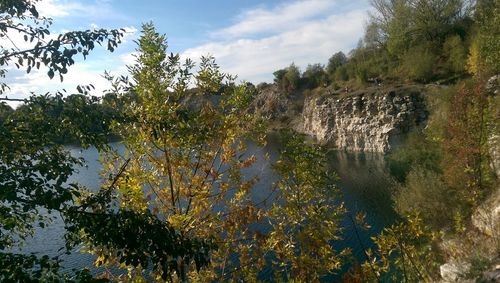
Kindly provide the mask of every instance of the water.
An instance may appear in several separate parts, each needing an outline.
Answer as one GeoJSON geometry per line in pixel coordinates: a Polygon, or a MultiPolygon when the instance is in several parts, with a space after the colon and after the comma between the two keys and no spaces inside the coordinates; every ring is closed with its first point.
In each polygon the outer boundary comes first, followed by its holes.
{"type": "MultiPolygon", "coordinates": [[[[391,183],[381,154],[348,153],[337,151],[331,151],[328,155],[330,165],[340,178],[337,185],[342,193],[342,199],[350,213],[343,219],[344,235],[344,240],[334,244],[339,249],[347,247],[352,248],[354,261],[361,261],[365,260],[363,247],[373,246],[369,238],[391,223],[395,216],[390,204],[390,198],[388,194],[391,183]],[[359,238],[350,217],[360,211],[366,212],[366,220],[373,227],[367,232],[359,230],[359,238]]],[[[62,261],[62,265],[65,270],[80,269],[91,267],[94,256],[82,253],[77,248],[69,254],[65,254],[64,243],[64,229],[61,219],[57,217],[53,223],[45,228],[38,228],[34,236],[27,241],[19,251],[25,253],[33,253],[39,255],[59,256],[62,261]]],[[[271,185],[277,178],[271,171],[271,162],[276,159],[279,145],[271,138],[265,148],[260,148],[251,142],[248,147],[249,154],[255,154],[258,160],[256,164],[242,173],[247,176],[260,176],[253,194],[254,202],[260,202],[268,198],[271,185]],[[267,152],[271,156],[269,161],[263,157],[267,152]]],[[[85,157],[88,166],[79,168],[77,173],[72,177],[71,181],[75,181],[92,190],[97,190],[101,182],[100,171],[101,167],[97,150],[92,148],[84,150],[77,147],[67,147],[75,157],[85,157]]],[[[111,144],[122,153],[125,147],[118,143],[111,144]]]]}

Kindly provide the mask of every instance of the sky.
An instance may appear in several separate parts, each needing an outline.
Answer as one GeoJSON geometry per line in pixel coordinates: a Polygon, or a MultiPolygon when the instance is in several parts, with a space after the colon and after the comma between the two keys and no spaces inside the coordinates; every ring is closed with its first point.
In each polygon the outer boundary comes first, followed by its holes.
{"type": "MultiPolygon", "coordinates": [[[[50,29],[54,33],[60,33],[72,30],[84,30],[96,28],[123,28],[127,31],[123,42],[115,52],[111,53],[102,48],[94,50],[86,60],[80,59],[72,66],[62,82],[56,77],[51,80],[46,76],[47,69],[27,74],[11,68],[4,80],[11,88],[7,93],[10,98],[25,98],[31,93],[39,94],[63,89],[74,90],[77,85],[92,83],[96,89],[94,94],[98,95],[109,88],[109,84],[102,76],[105,70],[117,75],[126,75],[126,65],[134,63],[135,41],[140,35],[142,23],[153,21],[159,32],[168,37],[169,52],[178,53],[185,58],[189,57],[196,62],[204,55],[213,55],[223,71],[238,76],[238,80],[256,83],[273,81],[273,72],[294,63],[304,70],[308,64],[320,63],[326,65],[330,56],[339,51],[347,53],[356,46],[363,33],[368,18],[369,0],[192,0],[41,0],[37,5],[40,14],[53,19],[53,24],[50,29]]],[[[19,48],[29,47],[18,33],[9,34],[19,48]]],[[[10,42],[0,38],[0,45],[8,46],[10,42]]]]}

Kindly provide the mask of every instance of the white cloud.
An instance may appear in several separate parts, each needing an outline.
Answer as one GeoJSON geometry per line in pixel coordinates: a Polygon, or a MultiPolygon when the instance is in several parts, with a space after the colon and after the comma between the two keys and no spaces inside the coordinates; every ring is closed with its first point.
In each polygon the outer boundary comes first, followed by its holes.
{"type": "Polygon", "coordinates": [[[137,39],[138,33],[138,29],[135,27],[133,26],[123,27],[124,31],[124,35],[122,39],[121,40],[123,44],[127,43],[130,39],[134,40],[137,39]]]}
{"type": "Polygon", "coordinates": [[[293,62],[303,68],[309,63],[326,63],[329,57],[336,52],[340,51],[347,52],[353,48],[363,33],[364,25],[367,15],[365,5],[358,5],[345,12],[339,13],[334,10],[340,10],[340,3],[332,1],[308,0],[294,2],[287,6],[281,6],[268,10],[259,9],[246,12],[239,16],[240,21],[233,25],[214,32],[220,38],[199,46],[185,50],[181,56],[197,59],[203,55],[209,54],[214,56],[225,72],[238,75],[240,79],[256,83],[271,80],[273,72],[288,65],[293,62]],[[250,38],[257,33],[267,34],[259,38],[250,38]],[[301,16],[300,11],[305,11],[301,16]],[[330,13],[325,13],[326,9],[330,13]],[[277,13],[273,18],[273,13],[277,13]]]}
{"type": "Polygon", "coordinates": [[[37,9],[40,15],[51,18],[57,18],[64,17],[68,16],[76,11],[82,11],[85,7],[81,4],[76,2],[72,2],[56,0],[41,0],[37,5],[37,9]]]}
{"type": "MultiPolygon", "coordinates": [[[[95,50],[89,60],[83,61],[78,55],[77,63],[69,68],[69,72],[64,77],[64,81],[61,83],[57,74],[51,81],[47,75],[47,69],[43,67],[39,70],[32,69],[31,74],[27,74],[11,65],[1,67],[8,70],[6,78],[2,78],[1,82],[7,83],[10,88],[2,97],[6,95],[10,98],[16,98],[20,99],[27,98],[31,93],[40,94],[66,89],[70,93],[76,92],[76,85],[94,84],[95,88],[94,95],[101,95],[104,90],[109,89],[109,84],[102,76],[105,69],[116,75],[124,75],[128,73],[125,64],[131,63],[129,54],[125,50],[130,50],[129,42],[137,37],[137,27],[127,25],[120,47],[121,56],[117,50],[111,55],[103,50],[95,50]]],[[[76,23],[75,18],[83,18],[92,24],[83,25],[95,29],[101,27],[101,19],[112,20],[123,19],[123,16],[113,11],[110,0],[42,0],[35,5],[41,16],[53,18],[71,18],[71,21],[76,23]]],[[[14,31],[8,31],[8,37],[0,38],[0,49],[10,50],[17,49],[31,49],[35,44],[24,41],[24,34],[14,31]]],[[[58,33],[63,33],[68,31],[85,29],[76,25],[60,30],[46,37],[46,41],[56,37],[58,33]]],[[[15,106],[20,103],[10,103],[15,106]]]]}
{"type": "MultiPolygon", "coordinates": [[[[65,89],[68,94],[75,93],[77,85],[87,85],[91,84],[96,88],[91,94],[101,96],[105,90],[110,89],[110,83],[103,77],[104,71],[103,65],[109,66],[106,68],[112,75],[126,75],[127,71],[126,64],[130,64],[131,53],[124,53],[112,58],[94,58],[96,59],[77,63],[69,68],[69,72],[64,77],[63,83],[57,74],[53,79],[48,79],[46,67],[39,70],[34,70],[28,74],[16,69],[11,69],[5,80],[8,84],[10,89],[3,96],[7,95],[10,98],[23,99],[28,97],[31,93],[40,94],[49,92],[53,93],[65,89]]],[[[15,107],[18,103],[8,103],[15,107]]]]}
{"type": "Polygon", "coordinates": [[[129,53],[125,53],[120,55],[120,61],[123,62],[123,65],[132,65],[136,63],[136,58],[137,52],[133,52],[129,53]]]}
{"type": "Polygon", "coordinates": [[[320,15],[334,6],[337,1],[331,0],[308,0],[306,1],[297,1],[290,4],[282,4],[272,9],[268,10],[261,8],[253,9],[245,12],[237,17],[238,22],[230,27],[224,28],[213,33],[214,36],[233,37],[240,37],[264,32],[265,33],[298,27],[302,21],[309,18],[320,15]]]}
{"type": "Polygon", "coordinates": [[[42,0],[36,4],[37,9],[40,15],[45,17],[57,19],[58,18],[70,17],[75,18],[83,18],[87,20],[99,20],[103,19],[112,20],[122,20],[128,18],[118,13],[113,9],[111,0],[42,0]]]}

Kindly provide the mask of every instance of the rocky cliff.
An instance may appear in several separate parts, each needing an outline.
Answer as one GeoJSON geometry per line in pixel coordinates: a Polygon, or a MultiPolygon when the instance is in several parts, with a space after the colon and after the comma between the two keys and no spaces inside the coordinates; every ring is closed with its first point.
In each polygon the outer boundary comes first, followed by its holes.
{"type": "Polygon", "coordinates": [[[327,144],[339,149],[354,151],[377,152],[387,152],[401,143],[408,132],[415,128],[423,125],[427,117],[422,88],[407,86],[408,87],[378,88],[366,89],[355,93],[338,95],[327,94],[305,98],[302,114],[302,122],[298,130],[312,136],[322,143],[327,144]]]}

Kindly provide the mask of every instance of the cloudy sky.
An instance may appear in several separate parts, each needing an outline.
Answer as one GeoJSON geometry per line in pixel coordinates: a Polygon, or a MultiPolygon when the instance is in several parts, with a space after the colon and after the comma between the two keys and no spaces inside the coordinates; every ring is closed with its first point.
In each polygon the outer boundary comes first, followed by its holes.
{"type": "MultiPolygon", "coordinates": [[[[354,47],[362,36],[369,6],[368,0],[181,0],[150,0],[146,1],[126,0],[42,0],[38,5],[40,14],[53,18],[54,23],[51,29],[55,34],[70,30],[83,30],[95,28],[125,28],[127,33],[124,43],[113,53],[108,53],[103,49],[94,51],[85,61],[81,60],[71,67],[62,84],[57,77],[50,81],[46,75],[46,70],[27,75],[12,68],[4,80],[10,85],[9,98],[23,98],[31,92],[38,93],[52,92],[63,88],[68,90],[75,89],[76,85],[92,83],[96,88],[96,94],[109,87],[102,75],[105,70],[118,74],[125,74],[127,64],[133,63],[135,46],[134,40],[140,36],[141,24],[150,21],[154,22],[159,32],[167,35],[170,52],[179,53],[196,61],[201,55],[212,54],[225,72],[238,75],[239,80],[244,80],[256,83],[264,81],[271,82],[273,71],[287,66],[293,62],[303,69],[310,63],[325,63],[332,54],[339,51],[347,52],[354,47]]],[[[0,45],[8,46],[6,39],[0,39],[0,45]]],[[[12,39],[22,39],[16,34],[11,34],[12,39]]],[[[22,40],[16,45],[24,47],[22,40]]]]}

